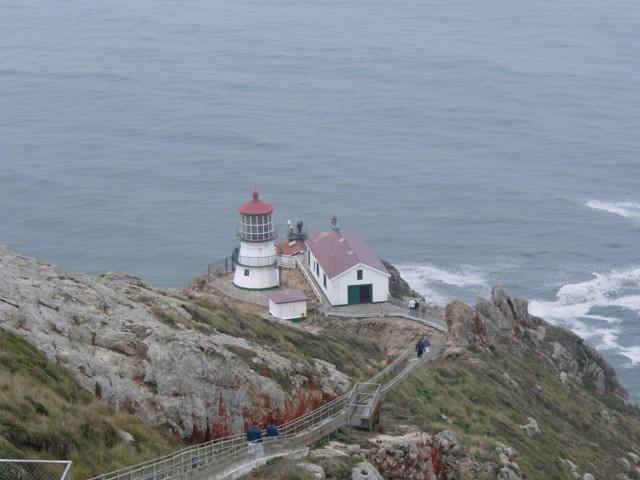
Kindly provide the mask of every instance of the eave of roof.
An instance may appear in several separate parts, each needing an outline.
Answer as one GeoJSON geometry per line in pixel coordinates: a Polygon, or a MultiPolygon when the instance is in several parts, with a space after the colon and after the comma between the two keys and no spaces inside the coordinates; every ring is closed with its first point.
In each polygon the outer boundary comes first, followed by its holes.
{"type": "Polygon", "coordinates": [[[303,291],[298,289],[280,289],[271,291],[267,294],[270,299],[276,304],[281,304],[301,302],[307,300],[307,298],[303,291]]]}

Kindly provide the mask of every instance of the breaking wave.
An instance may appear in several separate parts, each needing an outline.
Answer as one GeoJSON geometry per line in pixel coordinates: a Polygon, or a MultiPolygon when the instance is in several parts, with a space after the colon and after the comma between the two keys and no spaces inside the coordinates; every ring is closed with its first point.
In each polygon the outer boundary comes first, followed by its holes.
{"type": "Polygon", "coordinates": [[[443,305],[455,298],[473,298],[478,295],[486,295],[490,290],[489,283],[482,269],[470,266],[463,266],[449,270],[441,268],[431,264],[404,264],[397,267],[402,276],[412,288],[425,297],[429,303],[443,305]]]}
{"type": "Polygon", "coordinates": [[[586,206],[593,209],[621,216],[625,218],[640,219],[640,204],[631,201],[619,202],[605,202],[597,200],[591,200],[586,202],[586,206]]]}
{"type": "Polygon", "coordinates": [[[531,313],[556,324],[566,326],[582,337],[592,342],[601,349],[610,350],[628,358],[632,365],[640,363],[640,345],[626,346],[619,342],[625,318],[631,315],[636,317],[640,316],[640,268],[635,267],[624,270],[615,270],[604,274],[594,273],[592,280],[564,285],[558,290],[555,301],[531,301],[529,308],[531,313]],[[619,315],[622,309],[628,315],[619,315]]]}

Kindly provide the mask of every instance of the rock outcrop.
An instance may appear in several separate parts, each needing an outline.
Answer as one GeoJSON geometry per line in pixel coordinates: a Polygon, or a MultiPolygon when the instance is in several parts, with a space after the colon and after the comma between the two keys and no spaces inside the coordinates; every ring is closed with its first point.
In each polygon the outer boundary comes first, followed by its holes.
{"type": "Polygon", "coordinates": [[[398,269],[388,262],[383,260],[383,263],[391,275],[389,281],[389,291],[392,297],[403,301],[406,298],[414,298],[419,299],[425,302],[424,297],[410,287],[410,285],[402,278],[398,269]]]}
{"type": "Polygon", "coordinates": [[[176,290],[153,289],[137,278],[123,274],[108,274],[93,278],[84,274],[68,273],[50,264],[26,257],[7,247],[0,247],[0,327],[22,336],[46,354],[49,359],[65,367],[80,384],[115,407],[129,410],[151,424],[169,426],[176,436],[187,439],[201,440],[244,431],[251,419],[263,423],[269,419],[286,420],[317,406],[343,392],[349,387],[349,379],[328,362],[309,359],[305,362],[296,362],[266,347],[244,339],[220,333],[213,328],[206,330],[175,324],[171,318],[192,318],[192,313],[186,306],[191,299],[176,290]],[[268,372],[277,371],[286,381],[278,383],[268,372]]]}
{"type": "Polygon", "coordinates": [[[467,348],[475,348],[491,350],[499,347],[508,349],[514,354],[520,356],[527,353],[539,356],[553,366],[566,384],[568,378],[603,397],[612,393],[627,401],[627,393],[618,381],[615,371],[593,347],[578,336],[567,330],[550,324],[544,320],[529,313],[527,300],[511,299],[501,287],[494,287],[491,300],[479,299],[474,308],[457,301],[451,302],[446,309],[448,351],[444,355],[454,355],[467,348]]]}
{"type": "Polygon", "coordinates": [[[401,436],[392,436],[380,435],[371,441],[376,446],[365,453],[385,479],[394,479],[403,480],[409,478],[417,480],[446,480],[458,478],[459,473],[458,458],[461,448],[456,437],[452,432],[447,431],[434,435],[423,433],[412,433],[401,436]]]}
{"type": "Polygon", "coordinates": [[[361,462],[353,467],[351,476],[351,480],[385,480],[376,469],[370,463],[366,462],[361,462]]]}
{"type": "Polygon", "coordinates": [[[517,456],[517,452],[514,448],[504,445],[499,445],[496,450],[498,454],[500,465],[496,476],[496,480],[522,480],[522,476],[519,465],[515,461],[515,457],[517,456]]]}

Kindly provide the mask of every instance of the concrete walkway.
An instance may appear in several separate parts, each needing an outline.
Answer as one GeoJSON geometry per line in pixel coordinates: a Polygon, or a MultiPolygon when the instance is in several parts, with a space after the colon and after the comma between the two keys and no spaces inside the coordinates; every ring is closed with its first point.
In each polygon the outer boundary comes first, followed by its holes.
{"type": "Polygon", "coordinates": [[[375,304],[363,304],[335,307],[329,307],[325,304],[318,307],[319,312],[325,315],[346,318],[358,318],[393,317],[402,318],[418,322],[435,329],[443,333],[447,333],[447,326],[442,316],[427,311],[425,316],[417,316],[409,314],[409,309],[398,306],[389,302],[375,304]]]}
{"type": "Polygon", "coordinates": [[[219,291],[225,295],[238,301],[251,303],[268,308],[268,299],[267,295],[264,291],[252,290],[247,290],[241,289],[233,285],[233,273],[214,273],[209,277],[208,282],[210,286],[219,291]]]}

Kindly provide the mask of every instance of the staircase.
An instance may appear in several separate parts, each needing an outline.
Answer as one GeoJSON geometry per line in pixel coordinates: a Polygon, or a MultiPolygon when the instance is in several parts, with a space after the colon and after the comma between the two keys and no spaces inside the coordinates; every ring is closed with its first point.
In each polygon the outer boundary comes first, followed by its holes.
{"type": "Polygon", "coordinates": [[[261,444],[249,445],[244,434],[233,435],[183,449],[163,457],[95,477],[89,480],[224,480],[234,479],[265,463],[269,459],[292,454],[323,439],[339,429],[348,426],[370,429],[378,422],[380,405],[387,392],[420,365],[439,356],[440,348],[433,348],[420,359],[416,359],[413,351],[408,351],[400,355],[396,360],[366,382],[355,384],[351,391],[294,420],[281,425],[279,437],[266,437],[261,444]]]}

